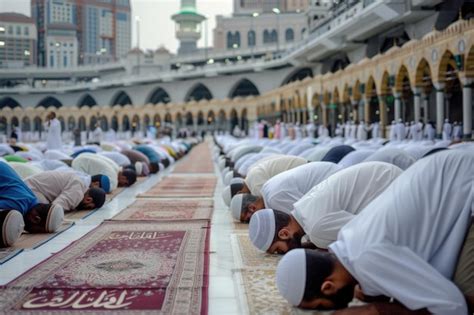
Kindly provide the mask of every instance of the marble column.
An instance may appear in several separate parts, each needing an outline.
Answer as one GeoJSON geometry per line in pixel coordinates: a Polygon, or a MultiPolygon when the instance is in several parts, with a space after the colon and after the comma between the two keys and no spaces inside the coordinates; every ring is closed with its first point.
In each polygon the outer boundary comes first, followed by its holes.
{"type": "Polygon", "coordinates": [[[401,119],[401,94],[397,92],[396,92],[393,94],[395,99],[394,102],[394,116],[396,121],[398,122],[399,119],[401,119]]]}
{"type": "Polygon", "coordinates": [[[380,95],[378,96],[379,102],[380,124],[381,137],[385,137],[387,124],[387,112],[385,100],[385,96],[384,95],[380,95]]]}
{"type": "Polygon", "coordinates": [[[463,138],[469,140],[472,138],[472,111],[473,113],[472,104],[472,88],[473,84],[472,80],[466,80],[463,84],[463,138]]]}
{"type": "Polygon", "coordinates": [[[444,120],[444,102],[445,98],[444,87],[445,87],[444,83],[437,83],[434,85],[436,89],[436,128],[437,138],[441,138],[444,120]]]}
{"type": "Polygon", "coordinates": [[[422,102],[421,96],[421,92],[419,88],[415,88],[413,89],[414,99],[414,121],[417,122],[421,119],[421,100],[422,102]]]}

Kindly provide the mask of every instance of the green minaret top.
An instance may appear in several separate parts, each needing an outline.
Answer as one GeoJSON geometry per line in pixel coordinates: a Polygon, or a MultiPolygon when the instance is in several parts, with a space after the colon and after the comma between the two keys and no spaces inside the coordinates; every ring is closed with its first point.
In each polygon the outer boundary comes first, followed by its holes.
{"type": "Polygon", "coordinates": [[[200,25],[205,19],[205,17],[197,12],[196,7],[196,0],[181,0],[181,6],[180,11],[172,16],[172,20],[174,20],[176,24],[176,36],[180,42],[180,46],[177,53],[191,53],[197,50],[197,42],[201,36],[201,29],[200,25]]]}

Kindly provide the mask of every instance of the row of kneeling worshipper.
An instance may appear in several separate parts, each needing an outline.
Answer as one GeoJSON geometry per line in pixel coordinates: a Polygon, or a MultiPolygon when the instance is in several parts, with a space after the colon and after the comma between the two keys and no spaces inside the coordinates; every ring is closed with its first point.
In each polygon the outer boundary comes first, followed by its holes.
{"type": "Polygon", "coordinates": [[[441,141],[422,144],[415,146],[366,141],[349,145],[326,139],[322,142],[313,139],[306,141],[255,139],[238,139],[227,136],[216,136],[213,157],[221,170],[225,186],[222,196],[235,220],[249,224],[249,237],[252,244],[260,251],[283,256],[277,267],[275,281],[280,293],[290,304],[300,308],[319,309],[339,309],[338,314],[471,314],[474,308],[474,143],[465,142],[451,145],[441,141]],[[366,303],[352,304],[353,298],[366,303]]]}
{"type": "Polygon", "coordinates": [[[137,140],[76,147],[64,147],[60,149],[46,150],[43,144],[0,144],[0,247],[8,247],[13,245],[24,231],[31,233],[53,233],[62,225],[65,211],[90,210],[101,208],[106,200],[106,194],[111,193],[119,187],[127,187],[133,185],[139,176],[146,176],[161,171],[186,154],[197,143],[198,139],[172,141],[168,139],[153,141],[147,139],[146,142],[137,140]]]}

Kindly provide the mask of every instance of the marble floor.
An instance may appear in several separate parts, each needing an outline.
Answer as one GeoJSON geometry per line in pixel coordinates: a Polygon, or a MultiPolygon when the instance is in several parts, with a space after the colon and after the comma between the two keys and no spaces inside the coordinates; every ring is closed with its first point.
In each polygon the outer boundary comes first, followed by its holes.
{"type": "MultiPolygon", "coordinates": [[[[222,181],[216,169],[215,171],[219,179],[215,194],[215,209],[212,220],[211,235],[210,275],[209,290],[209,314],[243,314],[247,313],[239,297],[239,289],[234,280],[235,274],[235,269],[232,249],[230,245],[230,234],[232,230],[232,217],[221,199],[222,181]]],[[[102,208],[84,219],[77,221],[75,225],[39,247],[35,249],[26,250],[0,266],[0,285],[4,285],[52,255],[58,252],[96,227],[104,220],[109,219],[135,201],[137,195],[149,189],[172,171],[172,167],[161,174],[152,176],[145,181],[124,190],[102,208]]],[[[199,176],[199,174],[193,174],[189,176],[199,176]]]]}

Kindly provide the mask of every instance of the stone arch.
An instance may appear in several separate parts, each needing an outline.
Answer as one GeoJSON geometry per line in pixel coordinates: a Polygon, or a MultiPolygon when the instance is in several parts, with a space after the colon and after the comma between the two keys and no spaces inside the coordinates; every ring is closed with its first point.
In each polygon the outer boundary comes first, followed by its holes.
{"type": "Polygon", "coordinates": [[[248,134],[249,125],[248,120],[248,113],[247,108],[243,108],[241,112],[240,125],[241,130],[244,131],[245,131],[246,134],[248,134]]]}
{"type": "Polygon", "coordinates": [[[50,96],[44,98],[35,106],[38,107],[45,107],[43,108],[54,107],[59,108],[63,106],[61,102],[54,97],[50,96]]]}
{"type": "Polygon", "coordinates": [[[213,99],[213,96],[209,89],[205,85],[201,83],[197,83],[189,90],[186,96],[185,101],[186,102],[194,101],[209,100],[213,99]]]}
{"type": "Polygon", "coordinates": [[[74,116],[69,116],[68,119],[67,124],[68,122],[68,130],[74,130],[76,127],[76,121],[74,116]]]}
{"type": "Polygon", "coordinates": [[[299,68],[293,71],[288,75],[287,75],[283,81],[282,80],[281,86],[283,86],[292,82],[304,80],[307,77],[313,77],[313,72],[311,68],[307,67],[302,67],[304,68],[299,68]]]}
{"type": "Polygon", "coordinates": [[[31,122],[29,117],[27,116],[25,116],[22,118],[21,129],[23,132],[27,132],[31,131],[31,122]]]}
{"type": "Polygon", "coordinates": [[[213,110],[209,110],[207,116],[207,124],[210,125],[214,125],[216,121],[215,114],[213,110]]]}
{"type": "Polygon", "coordinates": [[[33,121],[33,131],[41,133],[43,129],[43,125],[42,120],[39,116],[36,116],[33,121]]]}
{"type": "Polygon", "coordinates": [[[159,128],[161,125],[161,118],[160,114],[155,114],[153,118],[153,123],[156,128],[159,128]]]}
{"type": "Polygon", "coordinates": [[[131,127],[130,120],[128,116],[129,115],[124,115],[122,118],[122,131],[130,131],[131,127]]]}
{"type": "Polygon", "coordinates": [[[89,128],[87,129],[91,130],[94,130],[98,124],[98,121],[97,116],[94,115],[89,118],[89,128]]]}
{"type": "Polygon", "coordinates": [[[465,68],[466,76],[470,78],[474,78],[474,45],[472,45],[467,55],[466,59],[465,68]]]}
{"type": "Polygon", "coordinates": [[[256,96],[260,95],[260,93],[258,89],[253,82],[249,80],[244,78],[244,79],[239,80],[230,91],[229,96],[229,98],[242,97],[252,96],[256,96]]]}
{"type": "Polygon", "coordinates": [[[186,126],[193,126],[194,124],[193,114],[191,112],[187,112],[186,115],[186,120],[185,122],[186,126]]]}
{"type": "Polygon", "coordinates": [[[418,64],[415,73],[415,85],[418,89],[421,94],[422,99],[421,101],[420,116],[425,122],[434,121],[436,120],[436,92],[433,83],[432,69],[428,61],[423,57],[418,64]]]}
{"type": "Polygon", "coordinates": [[[147,98],[147,99],[146,103],[157,104],[161,103],[166,104],[170,102],[171,101],[170,97],[168,93],[164,88],[158,87],[157,86],[150,94],[147,98]]]}
{"type": "Polygon", "coordinates": [[[147,114],[146,113],[143,117],[143,122],[145,131],[149,126],[150,126],[151,122],[150,116],[147,114]]]}
{"type": "Polygon", "coordinates": [[[109,125],[107,117],[104,115],[103,114],[100,118],[100,123],[99,121],[100,128],[104,131],[108,131],[109,129],[109,125]]]}
{"type": "Polygon", "coordinates": [[[399,70],[396,77],[395,82],[395,90],[400,94],[399,96],[401,99],[401,117],[404,122],[409,122],[414,120],[414,105],[413,103],[414,97],[407,67],[402,65],[399,70]]]}
{"type": "Polygon", "coordinates": [[[112,115],[111,122],[111,127],[116,133],[119,129],[119,123],[118,118],[115,114],[113,117],[112,115]]]}
{"type": "Polygon", "coordinates": [[[164,119],[165,123],[167,123],[172,124],[173,120],[172,122],[172,117],[170,113],[168,111],[165,115],[164,119]]]}
{"type": "Polygon", "coordinates": [[[92,107],[98,105],[95,99],[89,94],[85,94],[85,95],[81,97],[81,98],[77,104],[78,107],[80,108],[84,106],[92,107]]]}
{"type": "Polygon", "coordinates": [[[218,114],[217,121],[218,127],[221,131],[222,130],[226,129],[226,126],[227,120],[225,111],[222,109],[221,109],[218,114]]]}
{"type": "Polygon", "coordinates": [[[80,131],[86,131],[87,128],[86,119],[84,116],[80,116],[78,120],[78,127],[80,131]]]}
{"type": "Polygon", "coordinates": [[[59,120],[61,127],[61,129],[63,132],[66,131],[66,125],[64,117],[60,116],[58,116],[57,119],[59,120]]]}
{"type": "Polygon", "coordinates": [[[239,124],[239,120],[237,110],[234,108],[232,108],[230,114],[230,130],[231,132],[235,129],[233,128],[239,124]]]}
{"type": "Polygon", "coordinates": [[[202,111],[199,111],[197,115],[197,125],[200,126],[205,124],[204,117],[204,115],[202,111]]]}
{"type": "Polygon", "coordinates": [[[117,105],[125,106],[126,105],[133,105],[133,103],[129,95],[125,92],[121,90],[117,92],[116,93],[112,98],[109,104],[112,106],[117,105]]]}
{"type": "Polygon", "coordinates": [[[2,109],[6,107],[12,108],[21,107],[21,105],[14,99],[10,97],[4,97],[0,99],[0,109],[2,109]]]}
{"type": "Polygon", "coordinates": [[[285,32],[285,40],[286,42],[290,42],[294,41],[294,30],[291,28],[287,28],[285,32]]]}
{"type": "Polygon", "coordinates": [[[136,113],[132,118],[132,131],[137,131],[141,130],[141,123],[140,118],[136,113]]]}
{"type": "Polygon", "coordinates": [[[442,119],[446,118],[453,122],[459,122],[463,120],[463,112],[462,103],[463,105],[462,87],[459,76],[459,67],[451,51],[447,50],[441,59],[438,72],[438,80],[440,83],[444,83],[445,98],[444,109],[444,116],[442,119]]]}
{"type": "MultiPolygon", "coordinates": [[[[375,80],[372,75],[370,76],[364,88],[365,95],[367,102],[364,120],[367,120],[367,122],[373,122],[381,120],[380,104],[379,99],[377,92],[377,88],[375,80]]],[[[391,91],[388,85],[388,79],[389,75],[386,71],[383,75],[382,84],[381,82],[380,89],[381,97],[385,97],[389,92],[391,95],[391,91]],[[385,87],[384,82],[387,82],[385,87]]]]}

